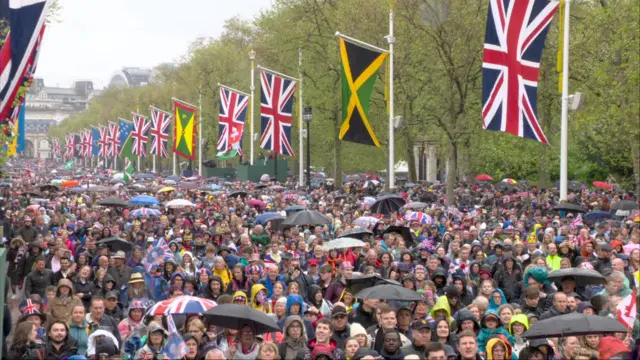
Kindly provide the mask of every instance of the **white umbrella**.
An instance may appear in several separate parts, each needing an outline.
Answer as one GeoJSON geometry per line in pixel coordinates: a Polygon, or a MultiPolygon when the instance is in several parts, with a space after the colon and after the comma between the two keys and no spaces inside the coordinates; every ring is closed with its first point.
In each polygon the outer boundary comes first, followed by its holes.
{"type": "Polygon", "coordinates": [[[193,203],[187,200],[183,199],[176,199],[171,201],[170,201],[164,205],[168,208],[177,208],[195,206],[193,203]]]}
{"type": "Polygon", "coordinates": [[[364,242],[358,239],[345,237],[347,238],[339,238],[328,242],[324,244],[325,251],[333,249],[338,249],[351,248],[362,247],[364,246],[364,242]]]}
{"type": "Polygon", "coordinates": [[[124,176],[124,174],[122,173],[115,173],[112,177],[112,179],[117,180],[123,180],[124,176]]]}

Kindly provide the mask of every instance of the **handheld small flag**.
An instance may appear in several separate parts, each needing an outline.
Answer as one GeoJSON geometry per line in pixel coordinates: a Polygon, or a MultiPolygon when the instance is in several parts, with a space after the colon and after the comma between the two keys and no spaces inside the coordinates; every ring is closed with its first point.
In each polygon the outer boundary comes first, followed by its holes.
{"type": "Polygon", "coordinates": [[[170,314],[167,318],[168,332],[169,334],[165,345],[164,346],[164,355],[169,359],[180,359],[184,358],[188,351],[185,343],[182,336],[178,332],[172,316],[170,314]]]}

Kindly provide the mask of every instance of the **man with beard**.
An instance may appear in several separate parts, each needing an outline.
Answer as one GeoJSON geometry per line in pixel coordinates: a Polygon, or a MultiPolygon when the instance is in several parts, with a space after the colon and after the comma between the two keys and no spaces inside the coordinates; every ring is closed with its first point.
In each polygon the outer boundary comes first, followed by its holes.
{"type": "Polygon", "coordinates": [[[62,321],[54,321],[49,325],[47,333],[47,341],[44,347],[36,351],[37,358],[42,359],[64,359],[74,355],[77,353],[77,345],[75,340],[69,337],[69,332],[66,323],[62,321]]]}
{"type": "Polygon", "coordinates": [[[115,263],[113,267],[109,267],[108,273],[112,276],[115,281],[118,289],[120,288],[128,282],[131,277],[132,269],[128,266],[125,265],[126,257],[124,251],[117,251],[113,258],[115,263]]]}
{"type": "Polygon", "coordinates": [[[69,279],[71,280],[75,278],[76,274],[75,272],[71,271],[71,262],[68,256],[64,256],[59,259],[60,267],[59,271],[58,271],[53,274],[53,284],[58,284],[59,280],[64,279],[69,279]]]}
{"type": "Polygon", "coordinates": [[[25,215],[24,220],[24,226],[19,229],[18,229],[14,235],[22,237],[25,242],[28,243],[35,241],[38,234],[38,231],[32,226],[32,222],[30,217],[25,215]]]}

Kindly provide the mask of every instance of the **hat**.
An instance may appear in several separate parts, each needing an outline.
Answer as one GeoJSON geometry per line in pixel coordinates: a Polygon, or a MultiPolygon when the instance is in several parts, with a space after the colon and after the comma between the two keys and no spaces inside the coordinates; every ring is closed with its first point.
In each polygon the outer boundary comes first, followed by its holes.
{"type": "Polygon", "coordinates": [[[318,260],[316,259],[311,259],[307,262],[307,266],[318,266],[318,260]]]}
{"type": "Polygon", "coordinates": [[[353,360],[361,360],[366,357],[370,356],[374,358],[378,358],[380,356],[379,355],[375,350],[369,349],[365,347],[360,347],[356,352],[354,355],[353,360]]]}
{"type": "Polygon", "coordinates": [[[445,354],[447,358],[452,357],[457,357],[457,353],[456,352],[453,348],[452,346],[448,345],[445,344],[444,346],[445,350],[445,354]]]}
{"type": "Polygon", "coordinates": [[[162,334],[166,336],[167,335],[167,331],[162,327],[156,324],[152,324],[149,328],[148,333],[151,334],[155,332],[162,332],[162,334]]]}
{"type": "Polygon", "coordinates": [[[332,309],[331,316],[333,318],[335,317],[344,315],[345,316],[347,315],[346,310],[343,306],[337,306],[332,309]]]}
{"type": "Polygon", "coordinates": [[[107,291],[105,298],[108,299],[114,298],[117,299],[119,298],[119,295],[117,291],[109,291],[108,293],[107,291]]]}
{"type": "Polygon", "coordinates": [[[600,250],[603,251],[611,252],[612,250],[612,246],[610,244],[606,243],[600,246],[600,250]]]}
{"type": "Polygon", "coordinates": [[[119,250],[111,257],[115,259],[117,258],[122,259],[126,259],[126,255],[123,250],[119,250]]]}
{"type": "Polygon", "coordinates": [[[133,273],[130,278],[129,283],[129,284],[138,283],[144,283],[145,281],[142,274],[138,273],[133,273]]]}
{"type": "Polygon", "coordinates": [[[415,320],[411,325],[411,329],[414,330],[431,329],[431,328],[428,321],[424,319],[418,319],[420,320],[415,320]]]}
{"type": "Polygon", "coordinates": [[[358,323],[354,323],[350,325],[350,336],[355,337],[353,336],[360,335],[367,335],[366,329],[361,325],[358,323]]]}

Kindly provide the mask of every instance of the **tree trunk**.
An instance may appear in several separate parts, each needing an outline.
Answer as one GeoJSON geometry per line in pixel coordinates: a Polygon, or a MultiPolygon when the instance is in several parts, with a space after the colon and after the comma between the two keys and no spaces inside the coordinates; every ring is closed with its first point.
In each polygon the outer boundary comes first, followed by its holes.
{"type": "MultiPolygon", "coordinates": [[[[407,161],[409,172],[409,181],[416,183],[418,178],[416,168],[416,163],[414,155],[414,141],[408,129],[404,128],[406,129],[402,132],[405,132],[406,137],[406,141],[407,161]]],[[[420,159],[421,157],[417,158],[420,159]]]]}
{"type": "Polygon", "coordinates": [[[455,205],[455,187],[457,175],[457,144],[450,144],[450,148],[449,163],[448,170],[446,176],[446,188],[447,202],[447,206],[455,205]]]}
{"type": "Polygon", "coordinates": [[[334,165],[334,169],[333,174],[335,181],[335,186],[338,188],[342,186],[342,176],[340,164],[341,152],[341,142],[338,137],[341,125],[340,120],[340,113],[338,107],[334,107],[332,112],[334,124],[334,165]]]}

